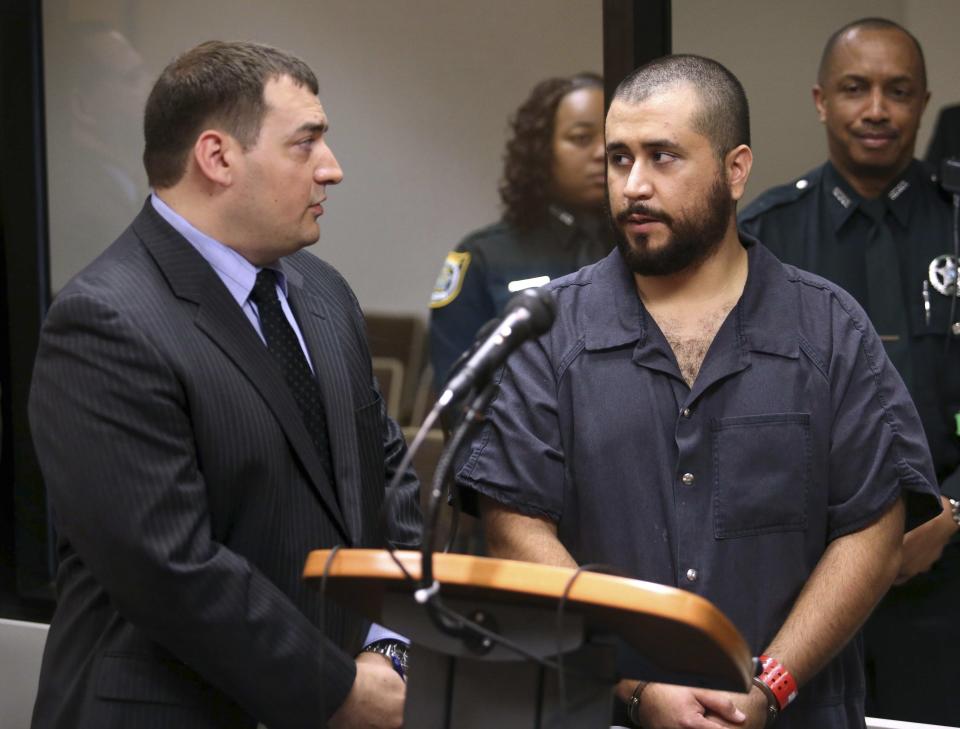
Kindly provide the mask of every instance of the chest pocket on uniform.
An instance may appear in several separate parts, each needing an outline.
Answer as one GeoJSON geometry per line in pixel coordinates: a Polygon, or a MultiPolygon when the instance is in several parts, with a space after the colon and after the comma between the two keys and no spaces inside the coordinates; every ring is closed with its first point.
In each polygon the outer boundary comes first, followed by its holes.
{"type": "Polygon", "coordinates": [[[713,508],[715,538],[722,539],[788,531],[803,531],[807,523],[807,496],[811,474],[811,452],[808,413],[786,413],[716,419],[711,424],[714,471],[715,475],[713,508]]]}

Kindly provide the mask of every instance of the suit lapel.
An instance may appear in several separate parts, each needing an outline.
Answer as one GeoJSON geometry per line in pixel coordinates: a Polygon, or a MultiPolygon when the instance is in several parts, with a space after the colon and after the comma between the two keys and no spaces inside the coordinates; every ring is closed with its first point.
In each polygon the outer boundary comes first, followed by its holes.
{"type": "Polygon", "coordinates": [[[270,408],[287,437],[305,472],[344,537],[349,534],[332,485],[322,476],[323,468],[297,405],[279,369],[241,309],[204,258],[154,211],[149,201],[134,223],[134,229],[153,256],[177,296],[197,304],[196,324],[233,362],[245,375],[270,408]]]}
{"type": "Polygon", "coordinates": [[[358,500],[360,492],[359,454],[351,384],[335,323],[336,318],[328,314],[328,303],[321,295],[306,290],[301,274],[288,265],[283,265],[288,284],[288,300],[300,327],[322,392],[338,497],[351,539],[354,543],[361,537],[363,526],[361,506],[358,500]]]}

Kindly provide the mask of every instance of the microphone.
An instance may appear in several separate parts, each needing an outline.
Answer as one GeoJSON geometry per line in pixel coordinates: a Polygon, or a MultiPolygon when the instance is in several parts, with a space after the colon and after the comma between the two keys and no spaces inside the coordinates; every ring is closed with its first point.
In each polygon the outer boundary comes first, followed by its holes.
{"type": "Polygon", "coordinates": [[[464,364],[449,380],[437,403],[442,407],[460,399],[482,378],[505,361],[508,356],[521,344],[530,339],[538,337],[550,329],[555,317],[555,304],[551,294],[539,288],[529,288],[521,291],[508,302],[503,317],[494,330],[480,345],[464,364]]]}

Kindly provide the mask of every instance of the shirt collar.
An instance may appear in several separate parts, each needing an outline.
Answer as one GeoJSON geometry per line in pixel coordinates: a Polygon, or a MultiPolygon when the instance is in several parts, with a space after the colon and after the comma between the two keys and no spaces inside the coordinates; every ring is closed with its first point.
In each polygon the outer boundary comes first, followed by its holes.
{"type": "Polygon", "coordinates": [[[593,240],[600,240],[607,229],[607,222],[600,213],[592,214],[581,211],[575,212],[556,203],[550,203],[547,209],[547,231],[551,238],[551,244],[563,248],[571,248],[583,237],[593,240]]]}
{"type": "MultiPolygon", "coordinates": [[[[261,268],[254,266],[236,251],[199,230],[175,211],[153,192],[150,197],[154,210],[162,217],[193,246],[214,270],[241,308],[246,304],[261,268]]],[[[275,271],[279,285],[285,296],[287,295],[287,278],[278,263],[267,267],[275,271]]]]}
{"type": "MultiPolygon", "coordinates": [[[[741,233],[741,241],[748,253],[748,275],[743,294],[731,314],[738,318],[738,337],[744,349],[796,358],[799,354],[798,295],[783,264],[767,249],[751,236],[741,233]]],[[[614,249],[608,256],[593,267],[589,288],[585,294],[584,319],[585,345],[588,350],[599,350],[618,347],[635,342],[646,343],[648,315],[637,294],[634,277],[626,266],[618,249],[614,249]]]]}
{"type": "MultiPolygon", "coordinates": [[[[824,166],[822,191],[825,199],[825,207],[833,224],[834,231],[839,230],[864,200],[839,173],[829,160],[824,166]]],[[[922,180],[922,169],[917,160],[912,160],[906,169],[890,184],[881,197],[900,225],[906,228],[909,223],[912,202],[915,196],[913,192],[918,189],[922,180]]]]}

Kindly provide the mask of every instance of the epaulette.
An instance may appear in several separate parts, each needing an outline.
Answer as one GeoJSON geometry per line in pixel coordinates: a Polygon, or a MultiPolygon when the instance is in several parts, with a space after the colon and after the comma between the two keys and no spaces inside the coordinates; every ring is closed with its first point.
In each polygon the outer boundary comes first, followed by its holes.
{"type": "Polygon", "coordinates": [[[816,187],[822,174],[822,166],[821,166],[795,179],[789,183],[773,187],[762,193],[749,204],[738,216],[741,222],[751,220],[775,208],[796,202],[808,194],[816,187]]]}

